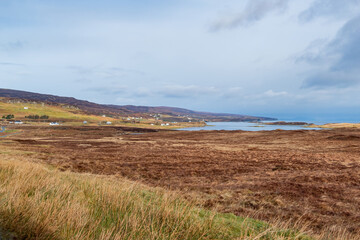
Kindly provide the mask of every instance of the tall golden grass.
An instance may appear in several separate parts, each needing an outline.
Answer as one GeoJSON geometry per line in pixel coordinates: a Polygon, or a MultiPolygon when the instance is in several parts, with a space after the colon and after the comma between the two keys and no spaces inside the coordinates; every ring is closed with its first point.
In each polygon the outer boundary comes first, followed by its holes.
{"type": "Polygon", "coordinates": [[[281,229],[252,219],[237,217],[231,214],[220,214],[199,208],[194,203],[184,200],[179,194],[149,187],[123,179],[86,174],[62,172],[41,164],[22,160],[0,154],[0,228],[16,234],[19,239],[181,239],[312,239],[301,232],[281,229]]]}

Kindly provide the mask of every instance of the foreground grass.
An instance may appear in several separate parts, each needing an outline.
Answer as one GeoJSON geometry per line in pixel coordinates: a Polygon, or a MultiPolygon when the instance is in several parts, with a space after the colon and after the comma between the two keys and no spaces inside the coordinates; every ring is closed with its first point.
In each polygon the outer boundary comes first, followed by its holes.
{"type": "Polygon", "coordinates": [[[18,238],[33,239],[235,239],[311,239],[298,232],[278,229],[256,220],[239,218],[231,214],[219,214],[202,209],[184,200],[176,194],[167,192],[164,190],[151,188],[125,180],[112,178],[59,171],[40,164],[17,160],[0,154],[0,228],[15,233],[18,238]]]}

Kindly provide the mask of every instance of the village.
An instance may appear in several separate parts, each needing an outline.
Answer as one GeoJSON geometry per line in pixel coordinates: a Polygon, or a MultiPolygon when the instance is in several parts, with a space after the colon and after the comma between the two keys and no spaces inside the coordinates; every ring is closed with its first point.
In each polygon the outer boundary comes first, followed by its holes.
{"type": "Polygon", "coordinates": [[[8,112],[2,112],[2,116],[0,120],[0,125],[41,125],[58,126],[63,125],[104,126],[108,126],[112,125],[116,126],[120,126],[124,125],[129,126],[135,126],[151,128],[176,128],[205,126],[206,124],[205,120],[200,121],[192,118],[187,115],[174,117],[162,114],[141,114],[141,116],[110,116],[103,114],[100,116],[92,116],[81,114],[77,112],[73,112],[74,108],[67,106],[61,106],[61,110],[66,109],[71,109],[72,111],[68,112],[69,116],[63,115],[65,116],[59,115],[57,111],[59,107],[50,105],[43,103],[33,102],[29,105],[20,101],[15,102],[11,101],[5,104],[10,105],[8,112]],[[50,114],[54,111],[54,115],[50,114]]]}

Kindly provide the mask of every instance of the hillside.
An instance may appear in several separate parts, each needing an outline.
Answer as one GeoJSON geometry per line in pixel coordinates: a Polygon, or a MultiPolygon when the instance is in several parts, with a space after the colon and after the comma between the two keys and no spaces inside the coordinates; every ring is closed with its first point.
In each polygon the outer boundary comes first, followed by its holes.
{"type": "Polygon", "coordinates": [[[0,118],[9,114],[13,114],[15,116],[14,120],[31,120],[28,116],[49,116],[48,121],[62,121],[81,122],[86,121],[91,122],[114,121],[113,118],[98,116],[100,115],[88,114],[77,108],[66,105],[51,105],[38,102],[30,102],[32,103],[16,100],[10,100],[5,98],[0,98],[0,118]]]}
{"type": "Polygon", "coordinates": [[[127,114],[134,113],[126,110],[116,109],[114,112],[114,109],[105,105],[102,105],[83,100],[79,100],[71,97],[62,97],[53,95],[33,93],[31,92],[22,91],[6,89],[0,89],[0,97],[7,98],[15,99],[19,99],[29,101],[43,102],[49,104],[55,104],[53,105],[63,104],[76,107],[88,113],[97,115],[108,114],[112,113],[115,114],[127,114]]]}
{"type": "Polygon", "coordinates": [[[131,115],[138,116],[142,116],[152,114],[156,114],[167,115],[175,118],[172,120],[180,121],[189,119],[188,117],[200,120],[213,121],[257,121],[276,120],[271,118],[242,115],[221,113],[199,112],[181,108],[169,107],[162,106],[160,107],[138,106],[126,105],[127,106],[113,105],[99,104],[83,100],[79,100],[71,97],[63,97],[45,94],[34,93],[30,92],[6,89],[0,89],[0,97],[11,99],[19,99],[23,101],[29,101],[44,102],[48,104],[58,105],[59,104],[72,106],[77,108],[88,114],[96,115],[123,116],[127,116],[131,115]]]}

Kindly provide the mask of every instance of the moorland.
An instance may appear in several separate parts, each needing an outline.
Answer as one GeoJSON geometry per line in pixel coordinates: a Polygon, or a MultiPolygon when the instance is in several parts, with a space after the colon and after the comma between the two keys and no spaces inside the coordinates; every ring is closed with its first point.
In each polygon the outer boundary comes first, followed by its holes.
{"type": "Polygon", "coordinates": [[[13,126],[11,131],[21,131],[21,134],[8,136],[5,141],[1,141],[2,156],[22,153],[40,163],[48,165],[65,172],[89,173],[104,176],[115,176],[144,184],[153,187],[160,187],[167,190],[180,192],[183,197],[189,200],[196,200],[200,206],[217,212],[232,213],[238,216],[249,216],[270,222],[278,220],[294,223],[300,221],[306,224],[307,228],[315,233],[334,232],[343,232],[359,236],[360,191],[359,187],[360,177],[360,131],[341,129],[332,130],[264,131],[253,132],[237,131],[203,131],[195,132],[141,129],[111,126],[97,127],[84,127],[60,126],[56,128],[45,126],[13,126]]]}
{"type": "MultiPolygon", "coordinates": [[[[75,106],[4,97],[0,102],[0,114],[5,117],[0,122],[0,203],[0,236],[6,234],[20,238],[39,239],[292,239],[360,239],[360,129],[346,127],[320,130],[231,131],[185,131],[173,130],[174,127],[198,126],[202,121],[186,121],[172,125],[164,125],[165,119],[157,119],[158,115],[110,116],[105,116],[87,112],[75,106]],[[56,126],[49,126],[50,121],[61,122],[56,126]],[[15,124],[16,120],[22,124],[15,124]]],[[[162,115],[171,118],[175,115],[162,115]]]]}

